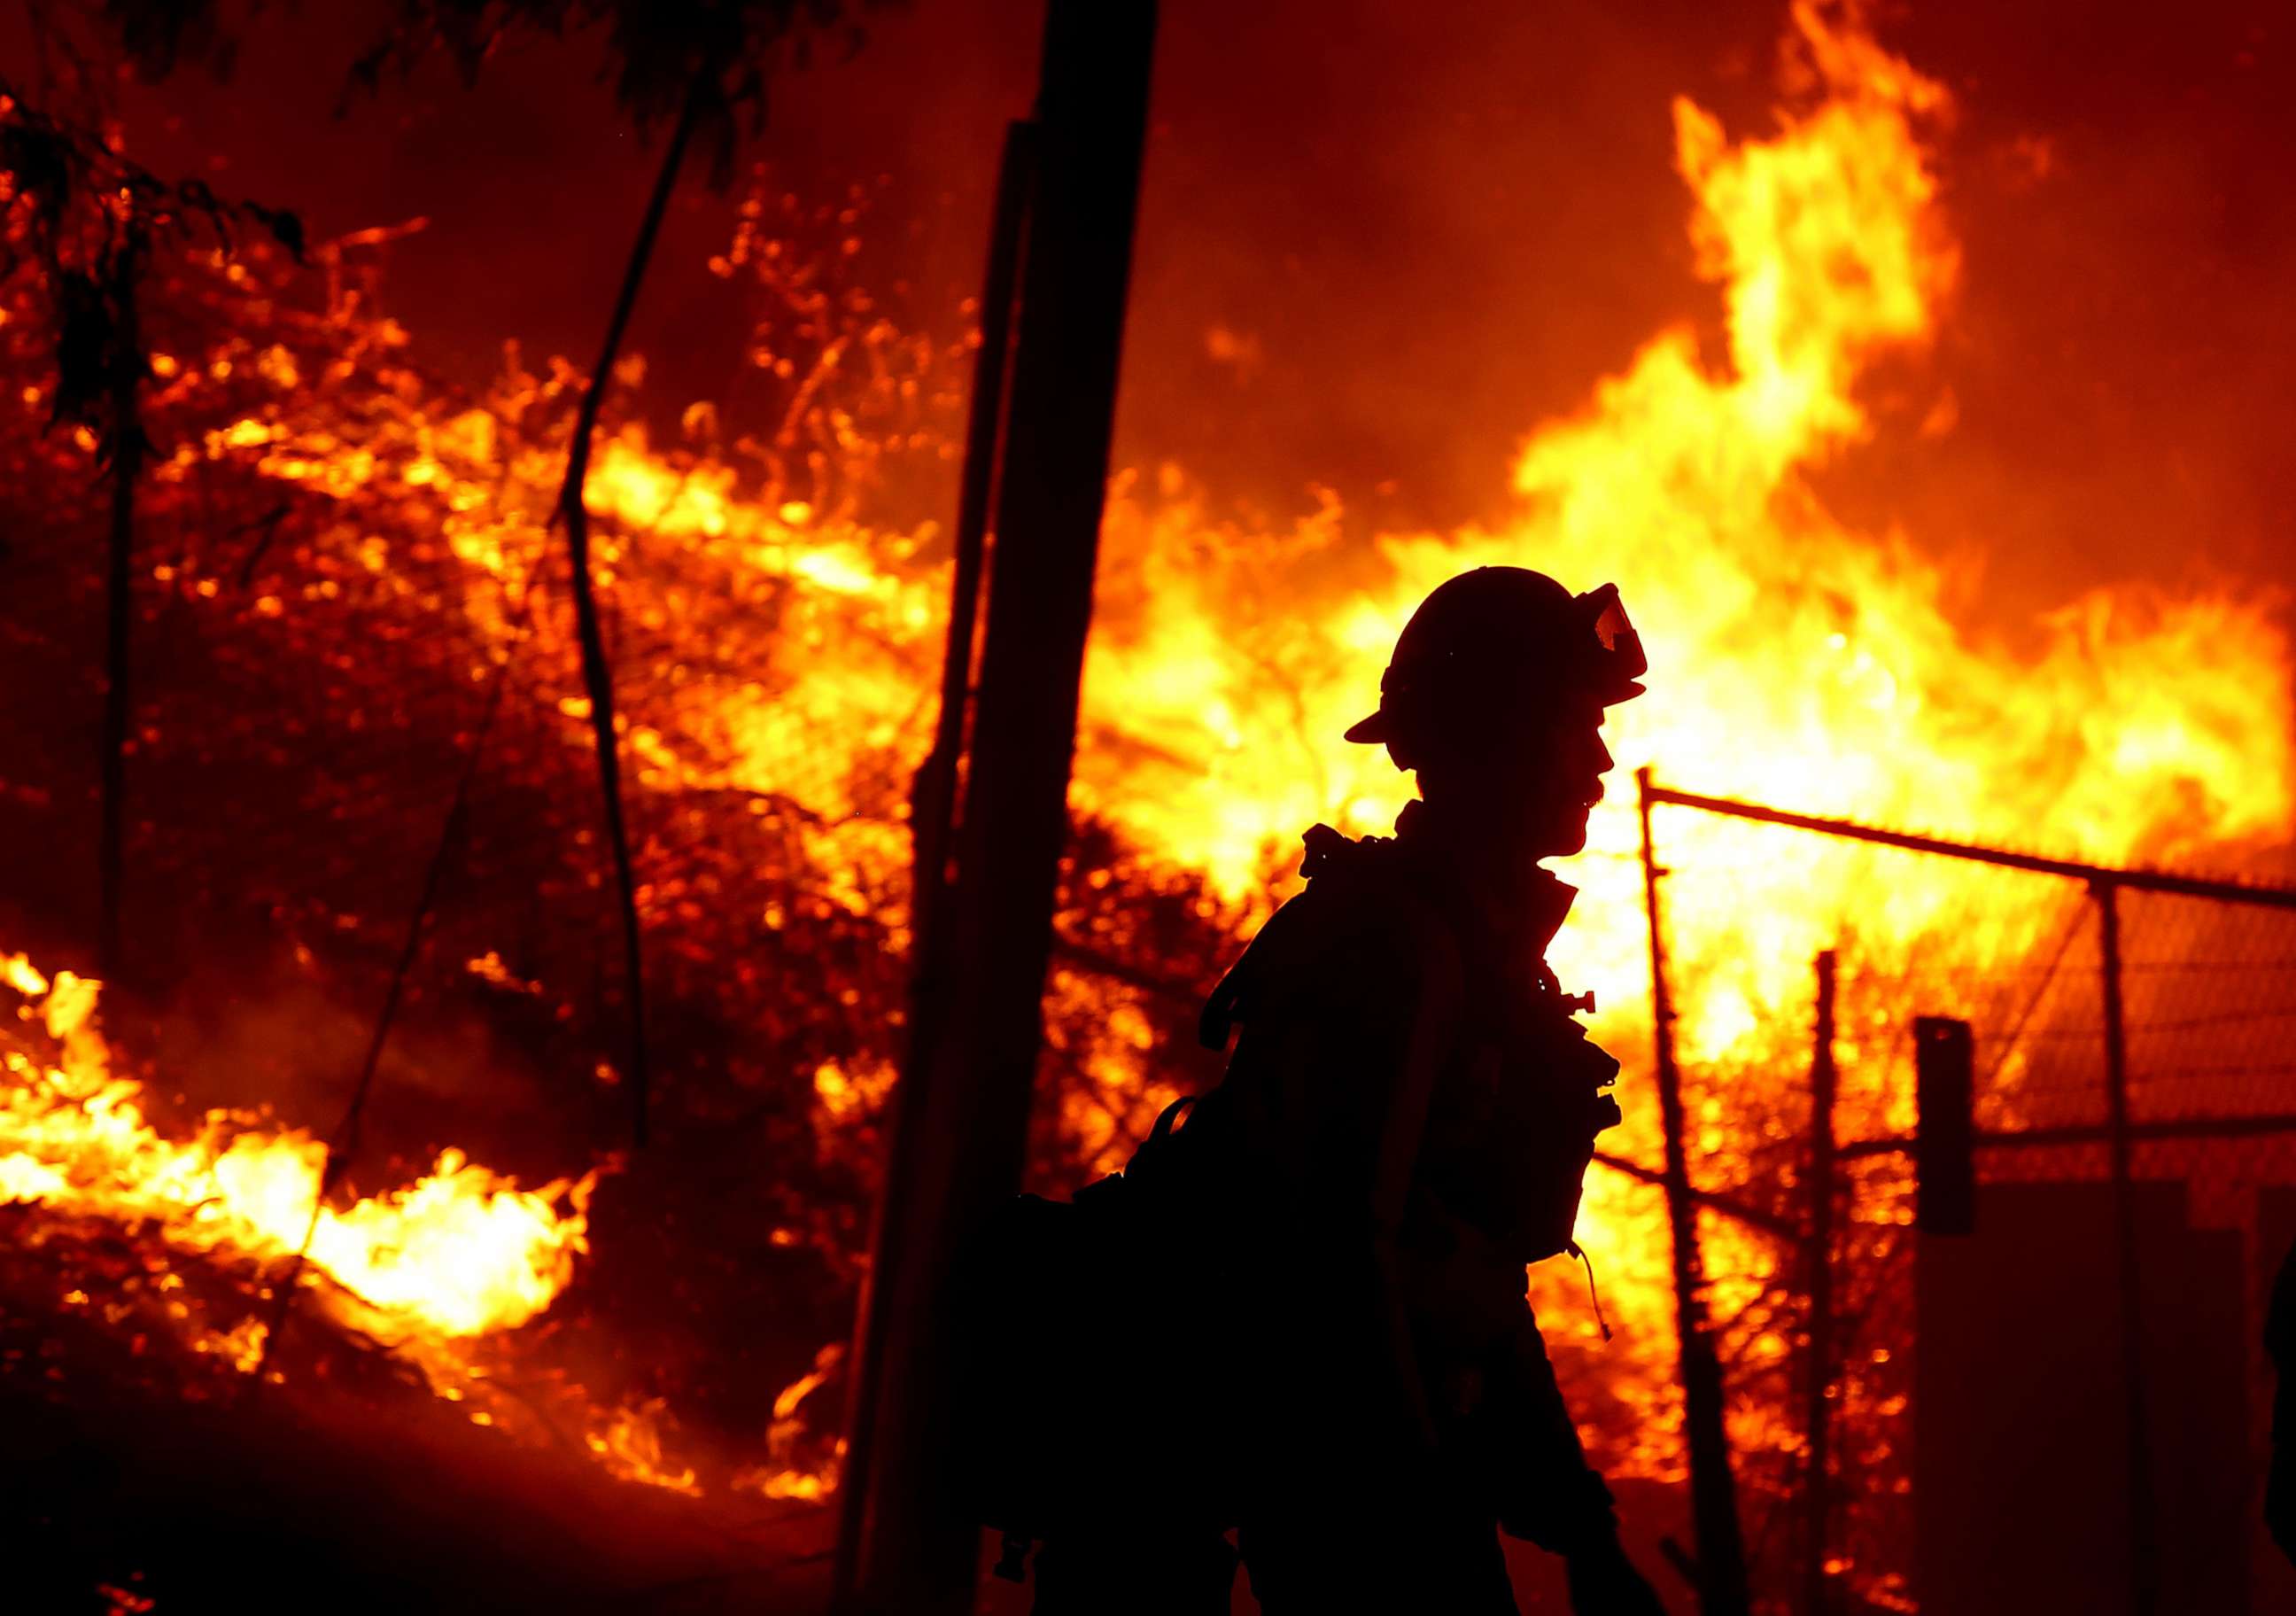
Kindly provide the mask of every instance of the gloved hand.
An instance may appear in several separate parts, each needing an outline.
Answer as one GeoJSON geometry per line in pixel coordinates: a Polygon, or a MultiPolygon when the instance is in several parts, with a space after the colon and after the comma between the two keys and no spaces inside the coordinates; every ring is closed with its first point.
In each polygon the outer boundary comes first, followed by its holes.
{"type": "Polygon", "coordinates": [[[1575,1616],[1665,1616],[1665,1609],[1652,1587],[1634,1566],[1615,1538],[1608,1536],[1570,1554],[1566,1562],[1569,1591],[1575,1616]]]}

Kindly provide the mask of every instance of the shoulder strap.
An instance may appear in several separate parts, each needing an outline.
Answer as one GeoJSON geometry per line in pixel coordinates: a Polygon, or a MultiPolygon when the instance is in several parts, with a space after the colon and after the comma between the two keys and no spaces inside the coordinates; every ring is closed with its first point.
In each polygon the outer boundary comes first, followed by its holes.
{"type": "MultiPolygon", "coordinates": [[[[1289,927],[1300,923],[1293,910],[1297,898],[1280,906],[1207,998],[1199,1020],[1199,1042],[1209,1050],[1226,1048],[1269,949],[1289,927]]],[[[1328,824],[1317,824],[1303,834],[1304,851],[1300,870],[1311,886],[1319,876],[1333,875],[1361,862],[1361,856],[1379,842],[1377,839],[1353,841],[1328,824]]]]}
{"type": "Polygon", "coordinates": [[[1243,956],[1226,973],[1207,999],[1200,1016],[1198,1031],[1201,1045],[1207,1049],[1224,1050],[1232,1034],[1249,980],[1247,971],[1252,960],[1249,946],[1243,956]]]}

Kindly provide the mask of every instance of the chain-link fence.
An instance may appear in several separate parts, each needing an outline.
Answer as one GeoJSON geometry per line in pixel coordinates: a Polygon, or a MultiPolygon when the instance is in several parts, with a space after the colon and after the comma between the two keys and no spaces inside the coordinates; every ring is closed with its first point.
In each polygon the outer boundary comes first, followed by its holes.
{"type": "Polygon", "coordinates": [[[2259,1342],[2265,1303],[2296,1219],[2296,890],[2078,864],[1882,831],[1672,791],[1645,781],[1657,964],[1672,1013],[1664,1021],[1690,1126],[1685,1184],[1708,1209],[1702,1312],[1720,1358],[1755,1610],[1817,1612],[2011,1610],[2262,1612],[2296,1594],[2259,1526],[2271,1380],[2259,1342]],[[1965,1234],[1929,1228],[1953,1190],[1952,1102],[1919,1107],[1915,1023],[1928,1016],[1966,1024],[1974,1221],[1965,1234]]]}

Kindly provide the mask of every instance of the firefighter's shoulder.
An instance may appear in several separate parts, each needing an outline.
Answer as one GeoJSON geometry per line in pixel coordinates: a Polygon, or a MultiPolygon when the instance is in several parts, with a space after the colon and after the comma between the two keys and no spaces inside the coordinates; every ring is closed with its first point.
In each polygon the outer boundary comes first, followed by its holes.
{"type": "Polygon", "coordinates": [[[1321,824],[1307,833],[1301,871],[1308,884],[1274,913],[1204,1006],[1201,1037],[1207,1046],[1221,1047],[1235,1025],[1292,1005],[1317,1002],[1343,1004],[1409,996],[1431,980],[1454,978],[1459,970],[1456,942],[1446,920],[1393,841],[1381,838],[1350,839],[1321,824]]]}

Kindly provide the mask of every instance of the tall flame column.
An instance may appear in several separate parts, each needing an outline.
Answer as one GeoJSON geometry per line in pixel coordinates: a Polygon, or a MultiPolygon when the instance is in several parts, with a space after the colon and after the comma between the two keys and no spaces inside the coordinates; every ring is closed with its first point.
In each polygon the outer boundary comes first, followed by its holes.
{"type": "Polygon", "coordinates": [[[1068,827],[1066,802],[1109,461],[1156,17],[1154,0],[1050,0],[1037,115],[1038,154],[1021,276],[979,686],[955,832],[953,879],[929,915],[945,946],[920,939],[919,952],[949,965],[905,1074],[885,1191],[857,1403],[874,1437],[847,1521],[840,1604],[857,1612],[957,1612],[972,1608],[980,1532],[954,1497],[948,1409],[963,1390],[948,1383],[936,1329],[954,1257],[984,1210],[1019,1190],[1037,1060],[1055,885],[1068,827]]]}

